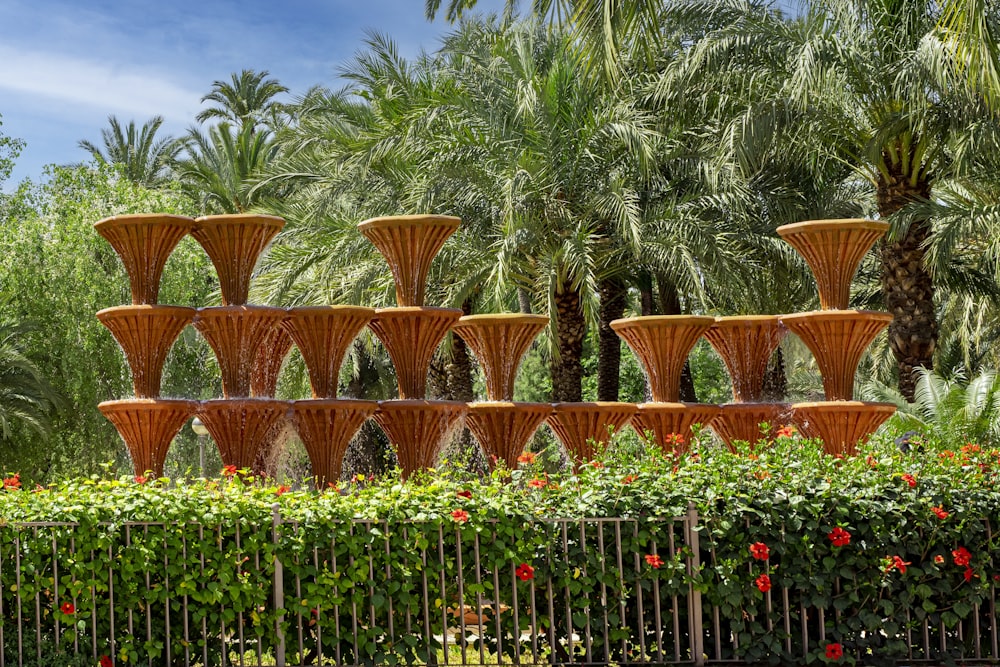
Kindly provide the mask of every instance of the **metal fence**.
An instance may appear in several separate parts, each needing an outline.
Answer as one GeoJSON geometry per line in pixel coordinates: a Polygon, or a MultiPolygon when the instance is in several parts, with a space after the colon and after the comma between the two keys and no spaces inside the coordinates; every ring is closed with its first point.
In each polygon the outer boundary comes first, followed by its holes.
{"type": "MultiPolygon", "coordinates": [[[[746,642],[762,640],[746,633],[754,621],[769,636],[771,655],[803,662],[826,644],[826,616],[858,613],[858,607],[834,602],[823,608],[804,604],[803,591],[777,586],[765,593],[761,616],[725,614],[702,593],[707,571],[721,571],[713,545],[699,539],[699,519],[692,507],[685,516],[662,519],[541,519],[516,529],[493,523],[473,531],[429,521],[352,521],[315,525],[284,520],[275,508],[270,520],[210,526],[176,523],[0,523],[0,667],[31,665],[242,665],[509,664],[714,664],[747,662],[746,642]]],[[[893,654],[908,663],[993,662],[1000,656],[995,591],[991,584],[989,598],[956,624],[933,623],[901,614],[898,634],[877,639],[896,642],[893,654]]],[[[869,647],[854,654],[863,663],[879,656],[869,647]]]]}

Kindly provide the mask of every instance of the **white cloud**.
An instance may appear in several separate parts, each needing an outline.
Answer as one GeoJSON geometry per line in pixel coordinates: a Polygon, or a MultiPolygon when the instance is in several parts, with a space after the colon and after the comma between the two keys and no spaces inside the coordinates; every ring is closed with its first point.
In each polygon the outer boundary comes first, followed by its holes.
{"type": "Polygon", "coordinates": [[[4,65],[0,70],[0,89],[25,94],[37,95],[68,105],[83,105],[107,114],[144,119],[157,114],[163,115],[168,121],[181,122],[190,121],[199,109],[202,93],[186,89],[172,82],[158,72],[130,67],[126,65],[91,61],[56,53],[32,51],[0,45],[0,60],[4,65]]]}

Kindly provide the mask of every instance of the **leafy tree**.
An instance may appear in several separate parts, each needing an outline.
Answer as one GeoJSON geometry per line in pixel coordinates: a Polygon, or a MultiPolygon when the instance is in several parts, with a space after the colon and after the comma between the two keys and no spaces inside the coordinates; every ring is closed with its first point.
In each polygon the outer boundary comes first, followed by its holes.
{"type": "Polygon", "coordinates": [[[31,327],[5,319],[0,321],[0,440],[10,440],[16,432],[28,430],[42,437],[48,436],[50,424],[49,418],[52,409],[60,404],[60,398],[54,388],[41,374],[38,368],[25,354],[25,337],[31,327]]]}
{"type": "Polygon", "coordinates": [[[289,91],[275,78],[268,78],[269,71],[242,70],[239,74],[233,73],[230,82],[218,80],[214,81],[212,91],[202,98],[201,102],[210,102],[214,105],[198,113],[196,119],[200,124],[212,120],[219,120],[233,125],[239,130],[248,129],[251,135],[260,127],[275,129],[279,124],[279,118],[284,106],[273,98],[289,91]]]}
{"type": "Polygon", "coordinates": [[[109,127],[101,131],[104,146],[104,150],[87,140],[82,140],[78,143],[79,147],[89,152],[98,163],[117,165],[121,167],[120,173],[129,180],[137,184],[149,187],[161,186],[168,176],[170,165],[180,150],[180,146],[173,137],[156,138],[163,121],[163,116],[155,116],[138,128],[132,119],[124,129],[116,116],[112,115],[108,117],[109,127]]]}

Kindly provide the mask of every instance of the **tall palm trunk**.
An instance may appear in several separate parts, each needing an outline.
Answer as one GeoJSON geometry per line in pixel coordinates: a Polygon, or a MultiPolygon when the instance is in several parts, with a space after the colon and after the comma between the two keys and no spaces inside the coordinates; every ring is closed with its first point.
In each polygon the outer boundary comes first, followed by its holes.
{"type": "MultiPolygon", "coordinates": [[[[924,244],[930,233],[930,222],[926,220],[914,220],[905,235],[897,241],[884,241],[881,248],[883,296],[886,308],[894,316],[888,331],[890,346],[897,361],[899,390],[908,401],[913,402],[917,378],[915,368],[933,368],[933,356],[938,334],[932,278],[924,263],[925,252],[924,244]]],[[[930,184],[923,180],[914,185],[891,164],[889,176],[880,178],[877,188],[877,199],[879,215],[886,219],[912,201],[929,198],[930,184]]]]}
{"type": "MultiPolygon", "coordinates": [[[[660,276],[658,280],[660,308],[663,315],[682,315],[682,311],[679,294],[677,288],[670,280],[660,276]]],[[[679,397],[682,402],[698,403],[690,361],[686,359],[680,376],[680,392],[679,397]]]]}
{"type": "Polygon", "coordinates": [[[567,280],[561,284],[554,295],[556,310],[556,337],[558,352],[551,361],[550,369],[553,389],[552,400],[556,402],[580,402],[582,398],[582,366],[583,342],[586,328],[581,299],[579,293],[567,280]]]}
{"type": "MultiPolygon", "coordinates": [[[[366,420],[352,440],[344,456],[342,471],[342,478],[352,477],[358,473],[381,475],[389,469],[395,458],[387,438],[373,420],[366,420]]],[[[383,398],[379,396],[371,396],[369,390],[379,386],[378,369],[359,338],[354,344],[358,370],[357,375],[351,378],[343,394],[348,398],[363,399],[383,398]]]]}
{"type": "Polygon", "coordinates": [[[599,343],[597,373],[597,401],[619,401],[621,357],[621,340],[610,326],[610,322],[623,316],[627,301],[627,286],[620,278],[609,278],[601,282],[600,290],[599,343]]]}

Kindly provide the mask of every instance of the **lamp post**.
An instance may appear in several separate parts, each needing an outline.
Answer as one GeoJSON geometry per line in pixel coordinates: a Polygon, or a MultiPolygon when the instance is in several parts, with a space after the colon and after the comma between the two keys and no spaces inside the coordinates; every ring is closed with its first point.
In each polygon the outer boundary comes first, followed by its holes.
{"type": "Polygon", "coordinates": [[[205,477],[205,442],[209,432],[207,428],[197,415],[192,421],[191,426],[193,432],[198,436],[199,452],[199,461],[202,479],[205,477]]]}

